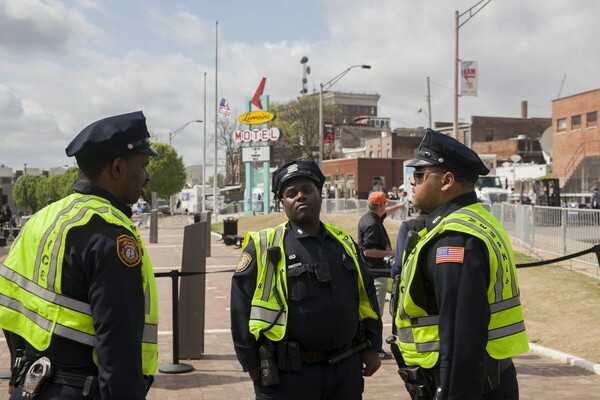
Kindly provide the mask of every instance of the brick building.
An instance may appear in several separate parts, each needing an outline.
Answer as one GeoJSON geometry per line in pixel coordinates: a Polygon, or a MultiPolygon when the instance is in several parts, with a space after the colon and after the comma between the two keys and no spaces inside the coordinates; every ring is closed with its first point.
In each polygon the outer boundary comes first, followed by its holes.
{"type": "Polygon", "coordinates": [[[490,142],[474,142],[471,147],[477,154],[496,154],[496,160],[499,165],[505,162],[510,162],[513,155],[520,155],[520,163],[526,163],[545,164],[545,160],[539,139],[528,137],[524,135],[519,135],[518,137],[490,142]]]}
{"type": "Polygon", "coordinates": [[[350,159],[324,160],[322,168],[324,174],[326,178],[325,188],[329,188],[332,184],[335,188],[335,198],[346,198],[367,199],[369,191],[376,190],[389,191],[394,186],[399,186],[403,181],[403,159],[375,158],[354,158],[350,159]]]}
{"type": "Polygon", "coordinates": [[[553,100],[552,121],[553,172],[555,177],[559,178],[564,192],[589,192],[592,186],[600,184],[600,131],[598,127],[597,117],[600,110],[600,89],[586,92],[553,100]]]}
{"type": "MultiPolygon", "coordinates": [[[[521,117],[501,117],[471,116],[471,124],[460,124],[458,131],[458,140],[464,143],[494,142],[517,138],[518,136],[539,140],[546,129],[551,126],[552,118],[528,118],[527,102],[521,102],[521,117]]],[[[437,130],[446,133],[451,133],[453,129],[452,124],[443,122],[440,123],[436,122],[435,126],[437,130]]]]}

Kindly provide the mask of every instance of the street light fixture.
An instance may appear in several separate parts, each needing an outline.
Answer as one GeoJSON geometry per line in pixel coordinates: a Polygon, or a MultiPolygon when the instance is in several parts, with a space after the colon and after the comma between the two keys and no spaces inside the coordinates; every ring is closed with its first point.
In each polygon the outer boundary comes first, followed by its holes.
{"type": "Polygon", "coordinates": [[[171,147],[172,143],[172,138],[174,138],[176,136],[184,129],[190,124],[194,122],[202,123],[204,121],[200,120],[190,120],[183,125],[173,131],[170,131],[169,134],[169,144],[171,147]]]}
{"type": "Polygon", "coordinates": [[[322,168],[323,156],[323,93],[324,90],[328,90],[336,83],[342,78],[352,69],[356,68],[367,69],[371,69],[371,65],[357,64],[349,67],[328,81],[324,83],[320,83],[319,100],[319,130],[318,134],[319,142],[319,167],[322,168]]]}
{"type": "MultiPolygon", "coordinates": [[[[458,100],[459,96],[458,92],[459,68],[459,28],[465,24],[488,4],[492,1],[490,0],[481,0],[473,6],[462,13],[455,11],[455,57],[454,62],[455,66],[454,75],[454,112],[453,133],[453,137],[458,140],[458,100]],[[460,24],[460,18],[467,14],[468,12],[468,17],[460,24]],[[482,5],[481,3],[486,3],[482,5]]],[[[470,143],[466,143],[464,144],[470,147],[470,143]]]]}

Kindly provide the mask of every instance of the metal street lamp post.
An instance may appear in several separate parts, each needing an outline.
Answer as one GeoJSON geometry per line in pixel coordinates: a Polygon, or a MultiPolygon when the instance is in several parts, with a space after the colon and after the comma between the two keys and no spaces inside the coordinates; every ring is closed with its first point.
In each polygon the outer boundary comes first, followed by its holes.
{"type": "Polygon", "coordinates": [[[328,90],[336,83],[348,73],[351,69],[358,68],[367,69],[371,69],[371,65],[358,64],[349,67],[333,78],[328,81],[324,83],[320,83],[319,100],[319,125],[318,129],[319,147],[319,167],[322,168],[323,156],[323,139],[324,141],[323,132],[323,91],[328,90]]]}
{"type": "MultiPolygon", "coordinates": [[[[169,145],[172,146],[172,139],[180,133],[184,129],[190,124],[194,122],[201,123],[204,121],[200,120],[190,120],[178,128],[173,131],[169,131],[169,145]]],[[[171,214],[173,214],[173,196],[170,196],[169,202],[169,206],[171,214]]],[[[204,175],[204,170],[203,173],[204,175]]]]}
{"type": "Polygon", "coordinates": [[[194,122],[202,123],[204,121],[200,120],[190,120],[183,125],[173,131],[170,131],[169,134],[169,145],[172,146],[172,139],[176,136],[184,129],[190,124],[194,122]]]}

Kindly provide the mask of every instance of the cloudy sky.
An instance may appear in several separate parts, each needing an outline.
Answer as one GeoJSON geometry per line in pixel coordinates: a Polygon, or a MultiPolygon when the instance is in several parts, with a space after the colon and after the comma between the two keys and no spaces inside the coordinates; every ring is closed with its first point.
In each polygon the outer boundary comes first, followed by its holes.
{"type": "MultiPolygon", "coordinates": [[[[215,93],[227,99],[235,115],[244,112],[244,100],[253,94],[262,76],[267,77],[265,92],[275,102],[289,101],[300,94],[302,74],[301,57],[306,56],[311,70],[308,83],[309,93],[354,64],[370,64],[371,70],[354,69],[335,85],[334,90],[380,93],[379,115],[392,117],[392,128],[426,126],[426,100],[427,76],[431,81],[432,116],[435,121],[453,121],[454,11],[465,12],[478,0],[252,0],[0,0],[0,163],[21,170],[25,163],[30,167],[50,168],[74,163],[63,151],[72,138],[90,122],[111,115],[143,109],[151,131],[168,144],[169,133],[190,120],[206,118],[210,150],[215,123],[215,93]],[[218,82],[215,78],[215,48],[218,20],[218,82]]],[[[468,121],[472,115],[519,117],[521,100],[529,101],[529,117],[550,117],[552,99],[600,88],[599,2],[587,0],[493,0],[460,28],[460,59],[479,61],[479,96],[460,98],[460,119],[468,121]]],[[[186,165],[202,163],[204,126],[193,122],[172,141],[186,165]]]]}

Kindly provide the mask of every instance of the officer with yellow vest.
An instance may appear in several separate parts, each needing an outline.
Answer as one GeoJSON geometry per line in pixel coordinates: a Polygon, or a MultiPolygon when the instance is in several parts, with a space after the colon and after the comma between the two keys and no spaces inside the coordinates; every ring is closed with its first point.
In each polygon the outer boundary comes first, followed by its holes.
{"type": "Polygon", "coordinates": [[[517,272],[510,242],[503,228],[490,212],[477,203],[474,185],[479,175],[487,175],[489,171],[475,152],[454,139],[439,132],[428,129],[416,155],[407,165],[414,167],[413,194],[413,205],[426,213],[425,226],[418,234],[418,239],[405,249],[395,320],[396,342],[392,344],[392,350],[400,367],[399,373],[413,399],[519,399],[516,371],[511,357],[528,351],[528,342],[521,306],[517,272]]]}
{"type": "Polygon", "coordinates": [[[321,192],[325,178],[317,165],[312,161],[294,161],[280,167],[273,174],[273,192],[280,199],[288,220],[277,227],[257,232],[247,232],[244,242],[242,255],[232,279],[231,300],[232,335],[238,360],[253,381],[256,398],[285,399],[361,399],[363,389],[363,376],[372,376],[381,365],[379,355],[382,327],[372,278],[359,256],[357,246],[349,234],[337,227],[320,221],[321,192]]]}
{"type": "Polygon", "coordinates": [[[0,269],[0,327],[5,331],[14,364],[12,380],[15,387],[11,399],[30,397],[38,399],[144,399],[157,367],[157,332],[158,316],[156,287],[152,265],[139,233],[131,219],[132,211],[129,205],[138,201],[151,177],[146,170],[150,156],[158,155],[150,145],[146,121],[141,111],[106,118],[93,123],[80,132],[66,149],[66,155],[76,157],[81,176],[74,187],[74,193],[47,206],[38,212],[25,224],[0,269]]]}

